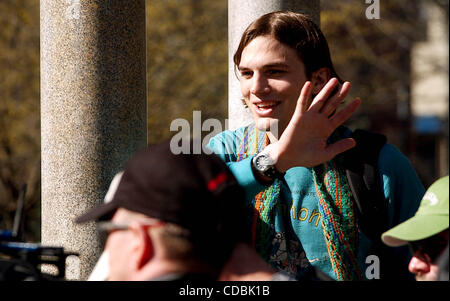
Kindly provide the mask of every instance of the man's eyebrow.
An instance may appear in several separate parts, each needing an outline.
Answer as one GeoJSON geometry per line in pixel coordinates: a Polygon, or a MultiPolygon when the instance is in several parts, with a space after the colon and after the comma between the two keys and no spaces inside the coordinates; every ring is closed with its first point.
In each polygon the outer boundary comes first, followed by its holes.
{"type": "Polygon", "coordinates": [[[274,68],[272,67],[281,68],[279,67],[284,68],[289,68],[289,65],[283,62],[278,62],[274,63],[271,63],[263,66],[263,68],[274,68]]]}
{"type": "MultiPolygon", "coordinates": [[[[270,63],[263,66],[263,69],[274,68],[289,68],[289,65],[283,62],[273,62],[275,63],[270,63]]],[[[240,71],[250,70],[252,69],[245,66],[239,66],[238,69],[240,71]]]]}

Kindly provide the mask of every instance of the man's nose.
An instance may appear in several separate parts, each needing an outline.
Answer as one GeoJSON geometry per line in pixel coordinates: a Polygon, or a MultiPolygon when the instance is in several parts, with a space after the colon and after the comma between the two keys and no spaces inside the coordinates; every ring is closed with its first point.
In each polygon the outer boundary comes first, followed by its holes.
{"type": "Polygon", "coordinates": [[[266,94],[270,92],[270,87],[267,78],[262,75],[258,74],[255,74],[252,79],[252,82],[250,92],[255,95],[266,94]]]}
{"type": "Polygon", "coordinates": [[[410,261],[408,268],[411,273],[418,275],[428,273],[430,270],[430,264],[424,259],[415,255],[414,254],[410,261]]]}

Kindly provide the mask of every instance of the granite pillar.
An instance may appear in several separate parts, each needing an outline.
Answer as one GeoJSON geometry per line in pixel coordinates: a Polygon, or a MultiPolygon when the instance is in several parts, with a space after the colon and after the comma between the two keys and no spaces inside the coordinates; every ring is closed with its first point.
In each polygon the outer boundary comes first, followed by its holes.
{"type": "Polygon", "coordinates": [[[273,11],[283,10],[287,10],[310,15],[317,24],[320,25],[320,0],[232,0],[228,0],[228,15],[229,65],[228,79],[229,87],[228,115],[229,121],[229,129],[234,129],[252,122],[251,114],[245,109],[240,100],[242,96],[240,91],[239,82],[236,76],[233,60],[233,56],[238,46],[242,34],[249,24],[260,16],[273,11]]]}
{"type": "Polygon", "coordinates": [[[66,274],[68,279],[86,279],[100,255],[102,246],[93,222],[81,226],[73,222],[76,217],[102,202],[111,180],[133,153],[147,145],[146,67],[145,0],[40,0],[41,73],[41,125],[42,195],[42,245],[62,246],[67,250],[80,253],[79,259],[68,259],[66,274]]]}

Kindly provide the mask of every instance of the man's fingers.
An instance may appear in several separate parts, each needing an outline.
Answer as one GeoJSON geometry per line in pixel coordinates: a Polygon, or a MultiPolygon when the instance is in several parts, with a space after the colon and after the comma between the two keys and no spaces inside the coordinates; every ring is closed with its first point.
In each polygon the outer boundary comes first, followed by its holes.
{"type": "Polygon", "coordinates": [[[351,86],[349,82],[345,82],[339,89],[336,94],[329,99],[323,106],[320,112],[326,115],[327,116],[331,115],[337,108],[339,105],[345,98],[350,90],[351,86]]]}
{"type": "Polygon", "coordinates": [[[306,81],[302,88],[297,104],[297,109],[299,106],[300,112],[300,113],[304,112],[308,109],[309,103],[309,99],[311,95],[311,83],[310,81],[306,81]]]}
{"type": "Polygon", "coordinates": [[[338,141],[328,146],[327,147],[328,158],[327,161],[332,159],[333,158],[337,155],[350,149],[356,146],[356,141],[352,138],[346,138],[338,141]]]}
{"type": "Polygon", "coordinates": [[[309,104],[309,99],[311,95],[311,83],[310,81],[306,81],[301,90],[299,98],[298,98],[295,110],[287,127],[288,128],[294,126],[295,128],[295,125],[300,118],[300,117],[302,113],[307,111],[309,104]]]}
{"type": "Polygon", "coordinates": [[[341,110],[339,111],[330,118],[330,120],[332,123],[333,129],[337,128],[340,125],[348,119],[357,109],[361,103],[361,99],[357,98],[348,104],[341,110]]]}
{"type": "Polygon", "coordinates": [[[321,90],[314,99],[309,109],[314,112],[320,112],[323,106],[327,101],[330,96],[336,87],[339,83],[337,79],[336,78],[332,78],[321,90]]]}

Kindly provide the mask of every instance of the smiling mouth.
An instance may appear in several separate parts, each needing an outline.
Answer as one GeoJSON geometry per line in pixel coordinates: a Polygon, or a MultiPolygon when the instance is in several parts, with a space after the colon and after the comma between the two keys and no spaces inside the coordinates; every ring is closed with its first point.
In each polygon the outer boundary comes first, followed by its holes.
{"type": "Polygon", "coordinates": [[[272,102],[254,103],[255,108],[257,113],[260,115],[266,115],[272,113],[275,108],[280,104],[280,102],[276,102],[272,101],[272,102]]]}

